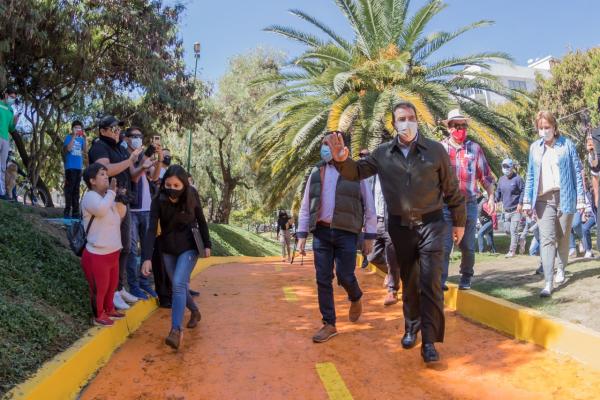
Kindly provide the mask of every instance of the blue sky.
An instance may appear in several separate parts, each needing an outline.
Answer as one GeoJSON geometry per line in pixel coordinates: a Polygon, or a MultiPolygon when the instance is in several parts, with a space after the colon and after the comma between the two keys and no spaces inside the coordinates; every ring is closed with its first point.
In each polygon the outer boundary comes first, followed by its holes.
{"type": "MultiPolygon", "coordinates": [[[[516,63],[525,65],[529,58],[543,57],[550,54],[560,57],[570,49],[587,48],[600,45],[600,31],[597,26],[600,13],[600,0],[571,0],[567,2],[552,0],[447,0],[448,7],[432,22],[427,33],[442,30],[452,30],[480,19],[496,20],[495,25],[468,33],[439,52],[439,57],[465,54],[482,51],[505,51],[512,55],[516,63]]],[[[216,81],[227,69],[228,60],[233,56],[245,53],[258,46],[282,50],[292,56],[301,53],[302,46],[277,35],[261,30],[273,23],[311,31],[304,22],[289,14],[286,10],[294,8],[300,9],[318,18],[348,38],[353,37],[345,19],[332,0],[188,0],[183,3],[187,6],[181,25],[181,34],[186,47],[186,60],[189,70],[193,71],[194,63],[192,47],[195,41],[202,42],[202,54],[199,63],[199,72],[202,79],[216,81]]],[[[412,10],[423,4],[425,0],[413,0],[412,10]]]]}

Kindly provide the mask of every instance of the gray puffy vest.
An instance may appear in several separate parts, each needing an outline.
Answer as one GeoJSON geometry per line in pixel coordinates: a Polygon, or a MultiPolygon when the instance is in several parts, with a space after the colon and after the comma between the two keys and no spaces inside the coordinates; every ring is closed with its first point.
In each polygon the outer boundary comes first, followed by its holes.
{"type": "MultiPolygon", "coordinates": [[[[362,229],[364,220],[363,203],[360,188],[360,182],[349,181],[339,176],[336,187],[334,213],[330,228],[338,229],[355,233],[360,233],[362,229]]],[[[324,175],[325,163],[320,163],[311,171],[309,193],[309,206],[310,216],[309,231],[312,232],[316,229],[319,210],[320,209],[322,188],[322,172],[324,175]]]]}

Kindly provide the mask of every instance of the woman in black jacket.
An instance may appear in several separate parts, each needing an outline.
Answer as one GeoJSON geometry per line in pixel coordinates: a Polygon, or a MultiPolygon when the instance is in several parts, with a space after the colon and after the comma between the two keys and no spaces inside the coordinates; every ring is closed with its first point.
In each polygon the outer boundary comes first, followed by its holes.
{"type": "Polygon", "coordinates": [[[175,349],[179,349],[182,339],[182,323],[186,306],[191,310],[191,317],[187,325],[188,328],[195,328],[202,317],[189,292],[189,283],[190,277],[199,256],[210,257],[211,253],[211,245],[208,228],[202,209],[198,194],[194,188],[189,185],[187,173],[184,168],[178,165],[172,165],[166,172],[162,181],[160,193],[152,202],[149,228],[146,237],[143,258],[142,272],[146,277],[152,272],[152,257],[155,239],[159,241],[160,246],[166,271],[172,283],[173,292],[172,299],[172,325],[170,333],[164,342],[175,349]],[[160,236],[156,238],[157,227],[159,219],[161,231],[160,236]]]}

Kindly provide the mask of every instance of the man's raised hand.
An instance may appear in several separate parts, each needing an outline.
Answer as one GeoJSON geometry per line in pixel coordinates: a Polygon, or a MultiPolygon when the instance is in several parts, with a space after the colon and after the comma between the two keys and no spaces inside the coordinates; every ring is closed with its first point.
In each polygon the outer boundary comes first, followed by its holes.
{"type": "Polygon", "coordinates": [[[349,152],[348,148],[344,144],[342,133],[336,133],[338,132],[327,135],[325,138],[325,143],[329,146],[332,153],[333,159],[337,162],[342,162],[346,160],[349,156],[349,152]]]}

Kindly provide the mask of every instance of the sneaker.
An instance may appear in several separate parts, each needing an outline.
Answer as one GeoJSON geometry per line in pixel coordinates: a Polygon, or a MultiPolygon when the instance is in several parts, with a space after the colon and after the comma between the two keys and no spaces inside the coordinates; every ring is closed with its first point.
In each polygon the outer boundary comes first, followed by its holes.
{"type": "Polygon", "coordinates": [[[515,256],[515,252],[513,251],[509,251],[505,256],[505,258],[514,258],[515,256]]]}
{"type": "Polygon", "coordinates": [[[115,292],[113,299],[113,302],[116,309],[121,310],[126,310],[130,308],[130,306],[125,302],[121,296],[120,292],[115,292]]]}
{"type": "Polygon", "coordinates": [[[569,250],[569,252],[568,256],[571,258],[575,257],[577,256],[577,252],[575,248],[573,248],[569,250]]]}
{"type": "Polygon", "coordinates": [[[127,292],[125,288],[118,292],[123,300],[128,303],[132,304],[137,302],[139,299],[128,292],[127,292]]]}
{"type": "Polygon", "coordinates": [[[398,303],[398,296],[397,292],[393,291],[394,292],[388,292],[384,300],[384,306],[389,306],[398,303]]]}
{"type": "Polygon", "coordinates": [[[564,282],[565,281],[564,270],[560,268],[558,268],[554,278],[554,281],[556,284],[560,284],[564,282]]]}
{"type": "Polygon", "coordinates": [[[109,318],[106,314],[101,315],[101,316],[94,319],[94,325],[99,326],[110,326],[114,325],[114,321],[109,318]]]}
{"type": "Polygon", "coordinates": [[[583,254],[584,252],[585,254],[585,249],[582,242],[581,244],[580,242],[579,247],[579,253],[583,254]]]}
{"type": "Polygon", "coordinates": [[[553,285],[551,281],[545,284],[545,286],[540,293],[540,297],[550,297],[553,289],[553,285]]]}
{"type": "Polygon", "coordinates": [[[471,288],[471,277],[469,277],[462,275],[459,284],[459,290],[470,290],[471,288]]]}
{"type": "Polygon", "coordinates": [[[150,297],[154,298],[158,298],[158,294],[156,292],[151,286],[146,284],[141,284],[143,285],[140,285],[141,290],[142,290],[147,293],[150,297]]]}
{"type": "MultiPolygon", "coordinates": [[[[130,292],[129,294],[137,299],[136,301],[139,300],[148,300],[148,296],[141,288],[137,287],[133,288],[130,288],[130,292]]],[[[124,296],[123,296],[124,298],[126,297],[124,296]]]]}
{"type": "Polygon", "coordinates": [[[322,343],[327,341],[338,334],[336,327],[333,325],[327,323],[323,325],[323,326],[312,338],[313,342],[318,343],[322,343]]]}
{"type": "Polygon", "coordinates": [[[178,350],[181,345],[183,334],[184,333],[180,330],[176,329],[171,329],[170,333],[169,334],[165,340],[165,343],[172,348],[176,350],[178,350]]]}
{"type": "Polygon", "coordinates": [[[593,255],[592,251],[586,251],[584,257],[586,259],[593,259],[594,257],[594,253],[593,255]]]}
{"type": "Polygon", "coordinates": [[[126,315],[115,310],[111,311],[106,314],[109,318],[114,319],[116,320],[121,319],[126,317],[126,315]]]}

